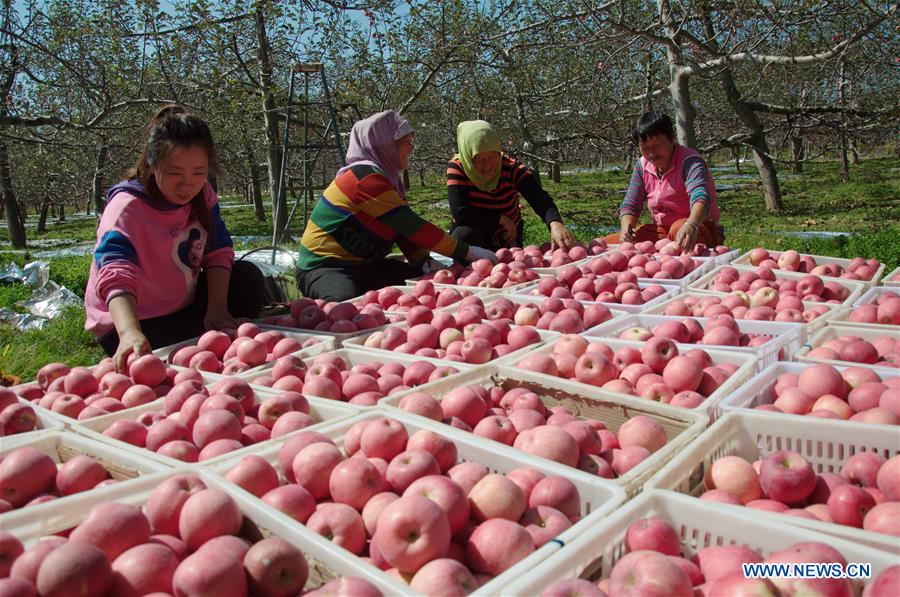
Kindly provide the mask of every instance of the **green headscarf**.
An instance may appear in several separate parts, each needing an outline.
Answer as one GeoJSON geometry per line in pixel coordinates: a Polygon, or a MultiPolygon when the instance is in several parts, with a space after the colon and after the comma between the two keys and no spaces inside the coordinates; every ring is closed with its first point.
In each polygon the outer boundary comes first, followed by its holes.
{"type": "Polygon", "coordinates": [[[502,165],[498,163],[497,171],[489,178],[485,178],[475,167],[473,161],[474,156],[481,152],[492,151],[501,152],[500,138],[490,124],[484,120],[462,121],[457,128],[457,139],[458,153],[455,157],[459,159],[465,173],[478,189],[489,192],[494,190],[498,184],[502,165]]]}

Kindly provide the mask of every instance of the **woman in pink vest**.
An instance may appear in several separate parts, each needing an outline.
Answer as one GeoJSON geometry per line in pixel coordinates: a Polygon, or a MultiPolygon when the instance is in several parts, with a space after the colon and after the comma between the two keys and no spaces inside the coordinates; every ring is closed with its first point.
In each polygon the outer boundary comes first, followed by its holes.
{"type": "Polygon", "coordinates": [[[685,252],[690,252],[698,242],[713,247],[723,243],[724,235],[720,225],[715,186],[706,164],[697,151],[676,143],[673,123],[667,115],[651,111],[642,115],[632,129],[632,138],[639,147],[642,156],[635,166],[626,195],[620,207],[621,233],[605,237],[608,242],[658,240],[668,238],[678,243],[685,252]],[[653,222],[635,227],[646,202],[653,222]]]}

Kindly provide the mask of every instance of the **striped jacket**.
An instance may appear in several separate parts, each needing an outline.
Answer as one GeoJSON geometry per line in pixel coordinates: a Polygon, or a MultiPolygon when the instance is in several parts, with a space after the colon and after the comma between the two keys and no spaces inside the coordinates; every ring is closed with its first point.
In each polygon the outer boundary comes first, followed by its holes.
{"type": "Polygon", "coordinates": [[[358,165],[348,169],[336,177],[316,203],[302,237],[299,253],[299,268],[305,270],[326,266],[366,265],[386,256],[396,243],[411,264],[417,264],[432,251],[463,261],[469,248],[467,244],[452,237],[414,213],[407,202],[396,191],[389,181],[379,170],[369,165],[358,165]]]}
{"type": "Polygon", "coordinates": [[[447,170],[448,200],[454,225],[493,230],[498,228],[501,215],[505,215],[517,224],[521,219],[519,196],[523,196],[542,220],[548,225],[553,221],[562,221],[559,212],[551,197],[543,189],[535,177],[523,164],[504,154],[502,157],[500,178],[497,186],[493,191],[487,192],[479,190],[467,176],[459,160],[455,158],[448,163],[447,170]]]}

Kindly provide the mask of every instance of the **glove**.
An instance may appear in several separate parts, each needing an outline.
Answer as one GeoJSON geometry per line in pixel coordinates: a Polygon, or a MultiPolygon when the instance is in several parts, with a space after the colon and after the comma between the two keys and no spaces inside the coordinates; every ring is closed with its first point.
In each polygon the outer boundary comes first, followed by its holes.
{"type": "Polygon", "coordinates": [[[424,275],[430,274],[445,268],[445,266],[433,258],[428,257],[423,260],[419,266],[420,271],[424,275]]]}
{"type": "Polygon", "coordinates": [[[465,259],[470,263],[480,259],[488,259],[492,264],[496,264],[498,261],[496,254],[492,251],[472,245],[470,245],[465,259]]]}

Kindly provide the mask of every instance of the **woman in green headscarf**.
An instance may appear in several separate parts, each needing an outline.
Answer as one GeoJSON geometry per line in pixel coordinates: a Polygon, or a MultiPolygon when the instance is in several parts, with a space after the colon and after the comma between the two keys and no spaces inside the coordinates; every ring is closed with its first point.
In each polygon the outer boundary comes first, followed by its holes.
{"type": "Polygon", "coordinates": [[[450,234],[459,240],[493,250],[505,247],[522,246],[523,225],[519,201],[520,194],[548,226],[553,246],[568,249],[576,240],[564,225],[556,205],[534,176],[524,165],[502,152],[499,136],[488,122],[481,120],[460,122],[457,129],[458,154],[449,161],[447,172],[448,196],[452,217],[450,234]]]}

